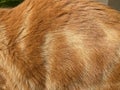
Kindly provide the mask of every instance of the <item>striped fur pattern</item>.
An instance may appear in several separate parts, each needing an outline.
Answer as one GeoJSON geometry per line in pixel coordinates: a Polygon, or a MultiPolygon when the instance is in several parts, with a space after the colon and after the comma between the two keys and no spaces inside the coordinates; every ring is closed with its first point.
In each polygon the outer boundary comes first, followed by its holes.
{"type": "Polygon", "coordinates": [[[100,3],[90,0],[26,0],[21,4],[15,8],[7,9],[0,9],[0,90],[120,90],[120,16],[119,12],[108,7],[100,3]]]}

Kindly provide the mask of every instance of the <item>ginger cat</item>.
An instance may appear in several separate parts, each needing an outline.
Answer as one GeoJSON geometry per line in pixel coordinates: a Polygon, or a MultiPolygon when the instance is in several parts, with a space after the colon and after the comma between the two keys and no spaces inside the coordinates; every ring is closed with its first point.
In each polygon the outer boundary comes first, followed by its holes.
{"type": "Polygon", "coordinates": [[[100,3],[90,0],[26,0],[21,4],[15,8],[7,9],[0,9],[0,90],[120,90],[120,16],[119,12],[108,7],[100,3]]]}

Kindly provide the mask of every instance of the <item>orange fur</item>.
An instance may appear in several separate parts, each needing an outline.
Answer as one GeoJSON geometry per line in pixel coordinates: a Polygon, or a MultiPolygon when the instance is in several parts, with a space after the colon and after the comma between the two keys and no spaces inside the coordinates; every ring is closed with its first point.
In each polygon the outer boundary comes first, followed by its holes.
{"type": "Polygon", "coordinates": [[[0,83],[1,90],[119,90],[120,88],[120,27],[120,16],[119,12],[108,7],[100,3],[90,0],[25,0],[23,3],[16,7],[11,9],[0,9],[0,68],[1,66],[0,73],[0,79],[1,79],[0,83]]]}

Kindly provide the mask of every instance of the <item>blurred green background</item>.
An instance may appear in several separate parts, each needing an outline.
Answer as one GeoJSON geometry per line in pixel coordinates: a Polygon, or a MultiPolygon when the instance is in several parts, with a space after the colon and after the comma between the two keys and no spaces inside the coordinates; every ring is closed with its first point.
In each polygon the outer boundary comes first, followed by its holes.
{"type": "Polygon", "coordinates": [[[0,7],[4,8],[5,7],[15,7],[16,6],[24,0],[0,0],[0,7]]]}

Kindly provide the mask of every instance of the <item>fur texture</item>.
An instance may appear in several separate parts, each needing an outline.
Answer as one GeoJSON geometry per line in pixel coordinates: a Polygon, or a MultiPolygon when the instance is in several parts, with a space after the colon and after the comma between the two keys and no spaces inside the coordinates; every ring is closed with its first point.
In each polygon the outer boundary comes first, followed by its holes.
{"type": "Polygon", "coordinates": [[[0,90],[120,90],[120,16],[119,12],[108,7],[100,3],[90,0],[25,0],[23,3],[16,7],[11,9],[0,9],[0,70],[0,90]]]}

